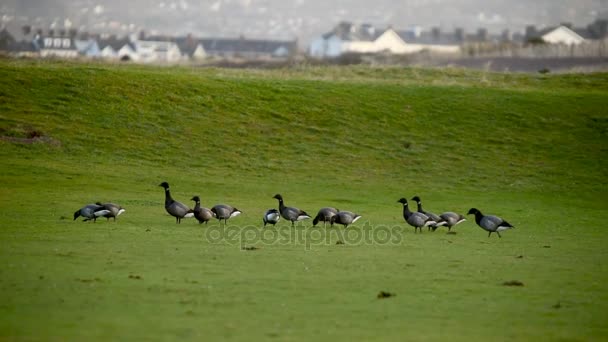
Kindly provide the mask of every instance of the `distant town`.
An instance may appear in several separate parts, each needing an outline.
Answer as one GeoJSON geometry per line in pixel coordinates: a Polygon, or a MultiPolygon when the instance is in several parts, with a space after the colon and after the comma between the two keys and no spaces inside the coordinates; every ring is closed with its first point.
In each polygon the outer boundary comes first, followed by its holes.
{"type": "Polygon", "coordinates": [[[0,30],[0,50],[3,55],[20,58],[47,58],[88,59],[156,64],[203,63],[222,61],[285,61],[301,58],[330,61],[343,61],[347,58],[416,56],[435,57],[448,56],[461,58],[490,56],[517,57],[607,57],[606,44],[608,37],[608,19],[598,19],[584,27],[575,27],[568,23],[560,23],[550,27],[528,26],[524,33],[515,33],[505,30],[500,34],[490,34],[483,27],[474,32],[466,32],[462,29],[456,29],[451,32],[442,32],[438,27],[427,31],[417,26],[400,28],[391,26],[382,28],[363,23],[341,22],[334,27],[328,26],[327,33],[315,38],[306,46],[300,46],[297,40],[275,40],[249,39],[243,36],[230,38],[197,37],[191,34],[181,36],[147,35],[145,31],[124,36],[105,33],[79,32],[73,28],[53,29],[43,29],[28,25],[17,27],[4,26],[0,30]]]}

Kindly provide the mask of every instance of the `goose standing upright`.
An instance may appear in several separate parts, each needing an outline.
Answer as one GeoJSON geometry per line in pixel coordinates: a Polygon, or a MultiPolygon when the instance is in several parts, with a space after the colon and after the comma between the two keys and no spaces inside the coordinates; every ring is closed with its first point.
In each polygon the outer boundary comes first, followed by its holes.
{"type": "Polygon", "coordinates": [[[182,203],[174,200],[171,196],[168,182],[163,182],[159,185],[165,189],[165,208],[168,213],[176,218],[176,223],[181,223],[181,218],[189,218],[194,216],[193,210],[182,203]]]}
{"type": "Polygon", "coordinates": [[[318,222],[323,221],[325,226],[327,222],[330,222],[331,218],[336,215],[339,211],[338,209],[331,207],[324,207],[319,210],[317,215],[313,220],[313,226],[316,226],[318,222]]]}
{"type": "Polygon", "coordinates": [[[200,225],[201,224],[203,223],[207,224],[209,220],[215,216],[213,212],[209,209],[204,207],[201,207],[200,200],[199,196],[194,196],[190,199],[195,202],[195,208],[193,209],[194,215],[194,217],[198,220],[200,225]]]}
{"type": "Polygon", "coordinates": [[[74,214],[74,220],[81,216],[85,218],[83,221],[87,221],[92,220],[96,222],[97,217],[104,216],[110,212],[104,208],[100,205],[96,204],[89,204],[77,210],[74,214]]]}
{"type": "Polygon", "coordinates": [[[264,227],[268,224],[276,225],[276,223],[278,223],[280,219],[281,218],[280,213],[278,210],[273,208],[274,209],[271,209],[267,210],[263,218],[264,227]]]}
{"type": "Polygon", "coordinates": [[[343,224],[345,229],[346,228],[351,224],[355,223],[357,220],[361,218],[361,215],[356,214],[348,211],[341,211],[336,214],[330,218],[330,222],[332,227],[334,223],[343,224]]]}
{"type": "Polygon", "coordinates": [[[215,215],[215,216],[221,224],[222,219],[223,221],[224,219],[224,225],[226,225],[228,219],[239,215],[243,212],[229,205],[221,204],[219,204],[214,206],[211,210],[215,215]]]}
{"type": "Polygon", "coordinates": [[[272,197],[279,201],[279,209],[281,216],[287,220],[291,221],[293,228],[295,223],[293,222],[311,218],[306,212],[294,207],[285,207],[282,196],[279,193],[272,197]]]}
{"type": "Polygon", "coordinates": [[[434,231],[440,226],[445,225],[446,223],[441,217],[431,212],[425,211],[423,210],[421,200],[418,196],[414,196],[411,200],[415,201],[417,204],[417,211],[431,218],[435,223],[431,225],[428,225],[428,230],[432,229],[434,231]]]}
{"type": "Polygon", "coordinates": [[[116,217],[120,215],[125,212],[125,209],[123,208],[119,205],[112,203],[103,203],[97,202],[96,204],[104,208],[99,210],[105,210],[108,212],[102,215],[102,216],[107,218],[109,222],[109,218],[113,218],[115,222],[116,221],[116,217]]]}
{"type": "Polygon", "coordinates": [[[466,218],[462,215],[458,214],[454,212],[445,212],[440,215],[441,219],[447,224],[444,225],[448,227],[448,231],[451,231],[451,228],[464,221],[466,221],[466,218]]]}
{"type": "Polygon", "coordinates": [[[467,215],[474,214],[476,223],[484,230],[488,231],[488,237],[490,237],[491,233],[496,232],[500,239],[501,238],[500,231],[508,230],[509,228],[516,228],[501,218],[496,216],[490,215],[483,215],[479,210],[475,208],[471,208],[467,215]]]}
{"type": "Polygon", "coordinates": [[[403,217],[407,223],[415,228],[415,233],[419,228],[422,232],[422,227],[437,223],[429,217],[419,212],[411,212],[409,209],[407,200],[404,197],[396,201],[403,204],[403,217]]]}

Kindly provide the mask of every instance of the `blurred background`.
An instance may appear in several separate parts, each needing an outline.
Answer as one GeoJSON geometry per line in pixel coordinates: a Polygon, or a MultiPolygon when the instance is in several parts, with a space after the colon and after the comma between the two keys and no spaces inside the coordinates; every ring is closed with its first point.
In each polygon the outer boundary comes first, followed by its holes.
{"type": "MultiPolygon", "coordinates": [[[[583,41],[598,43],[606,38],[608,11],[608,0],[512,0],[508,1],[490,0],[329,0],[132,0],[127,2],[118,0],[3,0],[0,4],[1,27],[0,50],[7,51],[43,54],[44,40],[30,47],[32,39],[64,37],[81,40],[96,39],[94,51],[77,50],[77,56],[99,57],[144,62],[179,62],[199,60],[239,58],[249,60],[271,59],[301,56],[322,59],[341,58],[342,63],[361,62],[361,57],[352,55],[384,53],[384,58],[375,58],[376,62],[397,62],[404,59],[393,57],[409,55],[409,61],[422,51],[426,60],[429,54],[440,60],[448,53],[450,58],[459,57],[605,57],[604,45],[596,44],[590,48],[571,48],[583,41]],[[174,42],[181,51],[168,54],[174,57],[153,56],[136,40],[174,42]],[[397,48],[392,45],[353,47],[359,42],[372,42],[389,29],[394,30],[405,44],[414,46],[397,48]],[[505,54],[505,43],[529,47],[531,43],[560,43],[568,47],[513,52],[513,45],[505,54]],[[571,32],[558,32],[564,37],[551,41],[542,36],[559,27],[566,27],[578,37],[569,37],[571,32]],[[131,55],[117,53],[128,41],[133,43],[131,55]],[[342,41],[338,45],[329,41],[332,36],[342,41]],[[101,51],[108,46],[114,50],[103,55],[101,51]],[[447,50],[433,47],[450,45],[447,50]],[[199,44],[198,56],[192,56],[199,44]]],[[[46,55],[60,56],[61,53],[47,51],[46,55]]],[[[171,50],[172,46],[163,46],[161,50],[171,50]]],[[[70,42],[71,46],[87,44],[70,42]]]]}

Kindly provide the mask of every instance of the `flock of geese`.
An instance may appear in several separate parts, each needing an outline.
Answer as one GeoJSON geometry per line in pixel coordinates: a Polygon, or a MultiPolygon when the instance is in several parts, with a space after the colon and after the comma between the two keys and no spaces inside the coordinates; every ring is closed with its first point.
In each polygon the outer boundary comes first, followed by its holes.
{"type": "MultiPolygon", "coordinates": [[[[210,209],[201,207],[201,199],[197,195],[190,199],[196,203],[193,210],[186,205],[173,199],[167,182],[162,182],[159,186],[163,187],[165,192],[165,210],[176,219],[176,223],[180,223],[183,218],[196,218],[200,224],[206,223],[214,218],[226,224],[228,219],[240,215],[242,212],[236,208],[225,204],[218,204],[210,209]]],[[[403,205],[403,217],[408,224],[415,228],[415,232],[421,231],[424,226],[433,231],[442,226],[448,227],[448,233],[453,227],[466,220],[465,216],[452,212],[445,212],[439,215],[423,210],[421,199],[415,195],[411,200],[417,202],[417,211],[413,212],[409,209],[408,200],[403,197],[397,201],[403,205]]],[[[268,224],[276,225],[282,218],[291,222],[292,227],[299,221],[312,218],[306,212],[297,208],[285,206],[283,198],[280,194],[276,194],[273,198],[278,200],[279,209],[268,209],[263,216],[264,227],[268,224]]],[[[319,210],[312,223],[315,227],[319,222],[330,223],[329,225],[342,224],[345,228],[359,220],[362,216],[349,211],[342,211],[332,207],[324,207],[319,210]]],[[[125,211],[121,206],[111,203],[98,203],[87,205],[74,213],[74,220],[81,216],[85,218],[85,221],[91,220],[95,221],[99,217],[113,218],[114,219],[125,211]]],[[[502,218],[492,215],[483,215],[477,208],[472,208],[468,211],[468,215],[475,215],[475,220],[478,226],[488,232],[488,238],[494,232],[501,238],[500,232],[514,227],[502,218]]]]}

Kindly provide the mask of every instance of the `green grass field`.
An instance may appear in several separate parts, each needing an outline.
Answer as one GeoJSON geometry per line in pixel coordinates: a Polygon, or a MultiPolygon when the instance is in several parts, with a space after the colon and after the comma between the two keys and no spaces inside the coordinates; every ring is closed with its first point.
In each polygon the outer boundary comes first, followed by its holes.
{"type": "Polygon", "coordinates": [[[345,67],[308,67],[274,70],[234,70],[0,60],[0,226],[0,340],[267,340],[605,340],[608,336],[608,230],[603,221],[608,213],[608,73],[560,75],[498,74],[452,69],[345,67]],[[403,220],[399,197],[421,196],[426,210],[467,212],[471,206],[506,219],[517,228],[489,238],[470,218],[447,235],[445,230],[416,234],[403,220]],[[306,220],[295,230],[286,221],[262,230],[262,213],[278,204],[271,196],[281,192],[287,205],[296,206],[314,215],[319,208],[329,205],[359,213],[364,217],[348,229],[316,227],[306,220]],[[226,202],[244,211],[223,229],[215,221],[206,226],[188,218],[179,225],[165,211],[161,181],[169,181],[174,198],[192,206],[191,196],[200,195],[204,207],[226,202]],[[117,221],[73,222],[72,214],[83,205],[98,201],[112,201],[127,209],[117,221]],[[521,281],[524,286],[503,286],[507,281],[521,281]],[[378,300],[380,290],[396,296],[378,300]]]}

